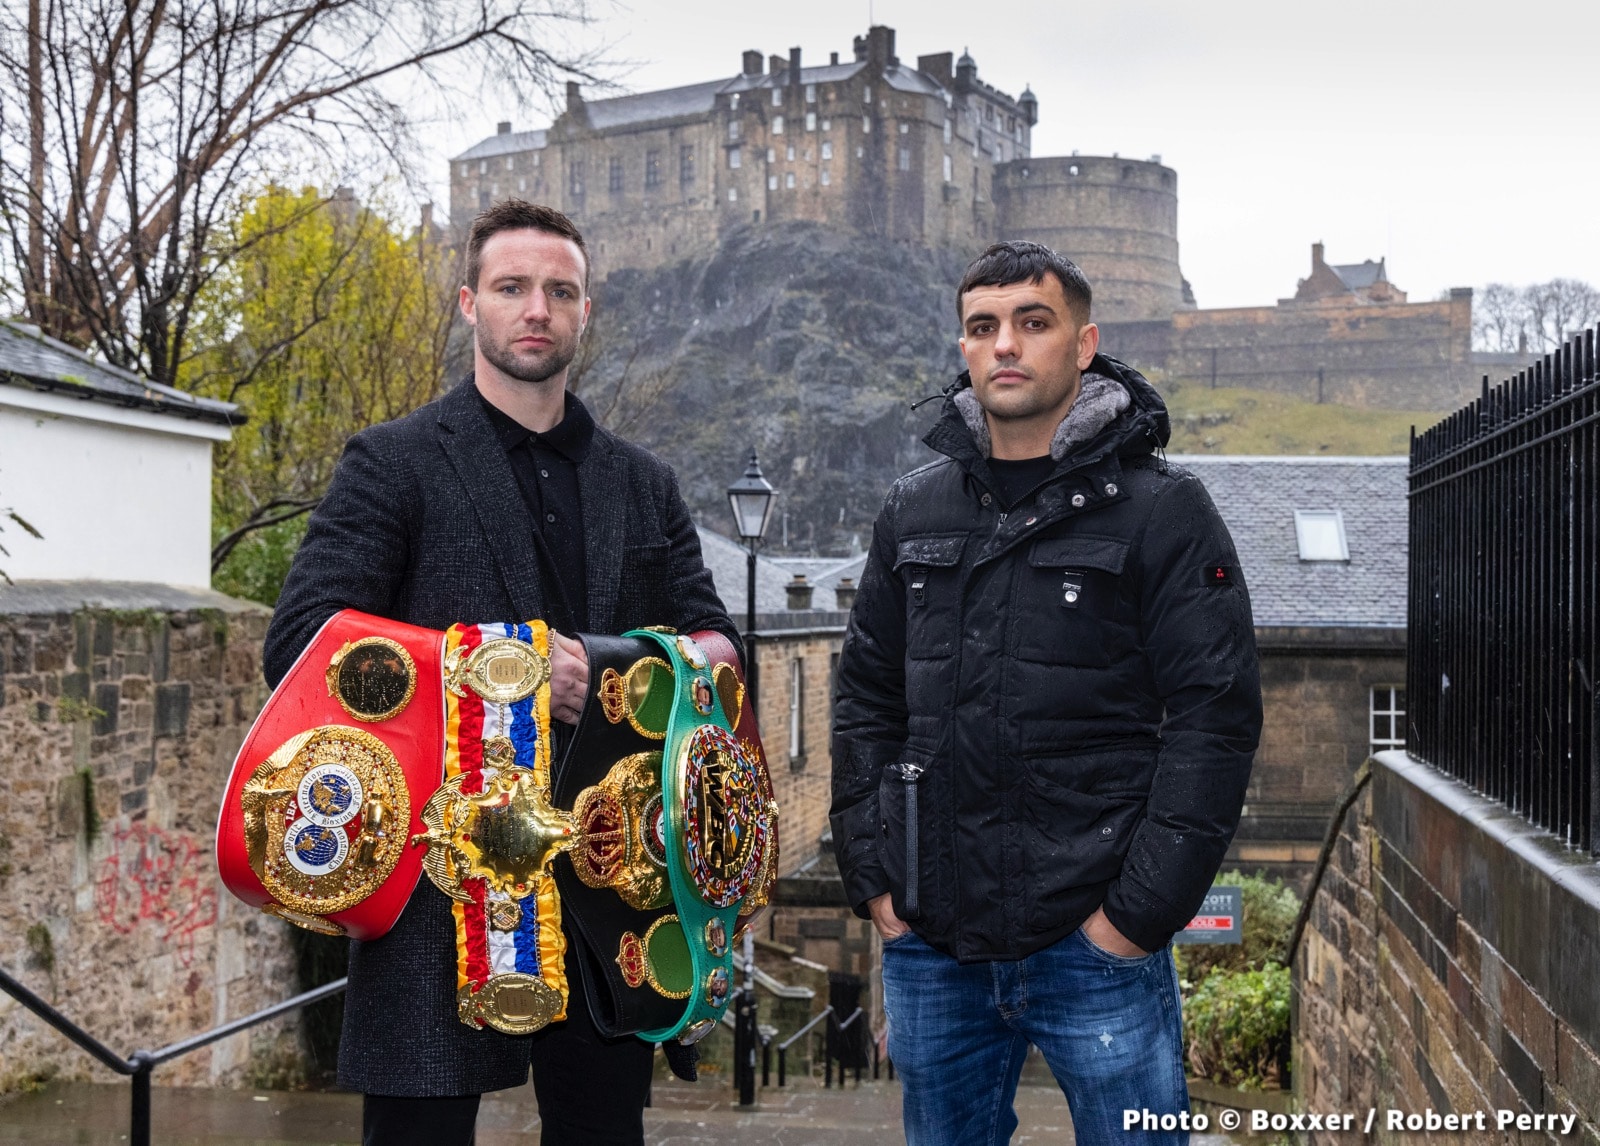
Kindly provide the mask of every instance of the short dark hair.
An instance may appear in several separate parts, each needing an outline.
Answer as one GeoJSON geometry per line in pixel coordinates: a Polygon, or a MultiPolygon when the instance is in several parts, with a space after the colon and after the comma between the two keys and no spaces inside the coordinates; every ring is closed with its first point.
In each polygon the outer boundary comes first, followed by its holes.
{"type": "Polygon", "coordinates": [[[1089,283],[1077,265],[1043,244],[1021,240],[1008,240],[991,245],[969,265],[958,288],[956,301],[959,319],[964,316],[964,297],[972,289],[988,286],[1006,286],[1025,281],[1041,285],[1046,274],[1053,275],[1060,281],[1067,304],[1080,324],[1089,322],[1092,293],[1089,283]]]}
{"type": "Polygon", "coordinates": [[[586,290],[590,266],[589,254],[582,233],[567,216],[551,207],[513,198],[498,203],[477,215],[471,225],[467,247],[466,281],[469,286],[476,292],[481,271],[481,252],[489,238],[502,231],[528,229],[546,232],[571,240],[578,248],[583,258],[586,290]]]}

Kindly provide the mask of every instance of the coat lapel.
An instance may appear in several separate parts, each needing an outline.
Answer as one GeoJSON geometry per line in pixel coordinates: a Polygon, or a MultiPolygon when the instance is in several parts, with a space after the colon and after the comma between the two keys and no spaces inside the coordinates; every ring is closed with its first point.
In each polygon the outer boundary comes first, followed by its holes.
{"type": "Polygon", "coordinates": [[[622,550],[626,533],[625,507],[627,474],[625,458],[615,450],[609,434],[597,426],[589,451],[577,468],[581,512],[583,521],[589,630],[599,633],[609,633],[619,590],[622,550]]]}
{"type": "MultiPolygon", "coordinates": [[[[516,612],[514,617],[468,619],[472,621],[520,621],[544,617],[545,604],[528,514],[506,455],[481,407],[475,387],[470,380],[455,387],[440,403],[438,430],[439,443],[464,488],[488,542],[489,551],[516,612]]],[[[463,553],[463,560],[471,559],[471,554],[463,553]]]]}

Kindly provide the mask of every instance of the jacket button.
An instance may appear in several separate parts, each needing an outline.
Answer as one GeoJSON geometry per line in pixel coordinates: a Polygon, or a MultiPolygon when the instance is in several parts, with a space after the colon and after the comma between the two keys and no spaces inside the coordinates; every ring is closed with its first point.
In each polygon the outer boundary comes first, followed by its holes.
{"type": "Polygon", "coordinates": [[[992,502],[992,496],[988,493],[983,493],[980,498],[980,504],[985,507],[989,506],[992,502]]]}
{"type": "Polygon", "coordinates": [[[1073,495],[1071,499],[1071,503],[1074,508],[1082,508],[1086,503],[1086,499],[1083,494],[1079,493],[1073,495]]]}
{"type": "Polygon", "coordinates": [[[1112,497],[1116,496],[1118,492],[1118,488],[1116,484],[1112,483],[1108,483],[1105,487],[1105,494],[1112,497]]]}

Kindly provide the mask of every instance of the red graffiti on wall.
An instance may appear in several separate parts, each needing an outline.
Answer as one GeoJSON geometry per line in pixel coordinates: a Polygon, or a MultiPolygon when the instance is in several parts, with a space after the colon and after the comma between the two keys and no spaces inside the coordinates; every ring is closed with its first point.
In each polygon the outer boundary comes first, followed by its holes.
{"type": "Polygon", "coordinates": [[[95,903],[101,921],[120,934],[129,934],[147,920],[162,928],[162,941],[172,946],[181,964],[186,967],[193,961],[196,933],[217,921],[217,899],[207,861],[192,834],[165,831],[140,822],[114,831],[111,854],[103,861],[95,886],[95,903]]]}

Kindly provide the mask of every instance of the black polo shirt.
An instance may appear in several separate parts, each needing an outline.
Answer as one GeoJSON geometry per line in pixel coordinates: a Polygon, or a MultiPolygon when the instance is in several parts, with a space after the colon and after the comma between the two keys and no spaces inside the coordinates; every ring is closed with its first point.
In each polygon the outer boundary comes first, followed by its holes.
{"type": "Polygon", "coordinates": [[[547,624],[569,635],[588,628],[584,533],[576,471],[591,446],[596,425],[581,400],[566,392],[564,418],[545,434],[531,431],[491,404],[480,392],[479,398],[505,452],[530,515],[536,549],[540,556],[542,580],[547,586],[547,624]]]}

